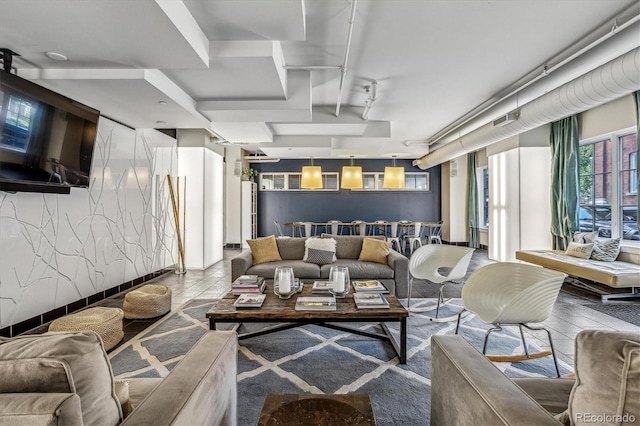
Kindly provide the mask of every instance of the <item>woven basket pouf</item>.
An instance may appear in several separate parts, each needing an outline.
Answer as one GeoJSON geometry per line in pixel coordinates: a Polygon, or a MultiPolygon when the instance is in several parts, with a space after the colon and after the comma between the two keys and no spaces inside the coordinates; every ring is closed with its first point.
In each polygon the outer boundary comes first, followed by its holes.
{"type": "Polygon", "coordinates": [[[171,310],[171,291],[168,287],[161,285],[148,284],[127,293],[123,304],[124,316],[127,319],[142,319],[153,318],[165,314],[171,310]]]}
{"type": "Polygon", "coordinates": [[[92,307],[54,320],[49,326],[48,331],[79,331],[92,330],[99,334],[102,339],[105,350],[109,350],[119,343],[124,336],[123,327],[123,312],[120,308],[98,307],[92,307]]]}

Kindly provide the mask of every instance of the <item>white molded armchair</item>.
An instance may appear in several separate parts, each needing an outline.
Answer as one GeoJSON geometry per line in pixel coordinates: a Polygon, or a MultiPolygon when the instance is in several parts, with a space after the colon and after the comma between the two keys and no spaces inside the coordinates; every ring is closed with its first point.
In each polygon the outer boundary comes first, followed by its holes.
{"type": "MultiPolygon", "coordinates": [[[[438,245],[434,244],[423,246],[416,250],[411,256],[409,263],[410,276],[407,309],[410,310],[411,294],[414,279],[423,279],[440,285],[435,318],[431,320],[438,320],[439,306],[444,303],[443,290],[444,286],[449,282],[463,278],[465,276],[475,248],[447,245],[438,245]],[[448,273],[444,274],[440,272],[441,268],[449,268],[448,273]]],[[[446,320],[455,319],[455,317],[446,319],[446,320]]],[[[416,312],[419,310],[415,309],[412,311],[416,312]]]]}
{"type": "MultiPolygon", "coordinates": [[[[551,355],[554,361],[556,373],[560,376],[550,331],[543,327],[533,327],[528,324],[544,321],[549,317],[563,282],[567,275],[557,271],[526,264],[503,262],[488,265],[477,270],[468,278],[462,290],[462,299],[464,310],[474,313],[481,321],[494,326],[486,332],[482,352],[486,354],[488,338],[493,331],[502,331],[502,326],[509,325],[518,326],[526,354],[513,356],[487,356],[493,361],[508,361],[512,362],[538,358],[551,355]],[[529,355],[522,327],[534,330],[543,330],[547,333],[551,350],[529,355]]],[[[461,311],[456,328],[456,335],[460,326],[461,311]]]]}

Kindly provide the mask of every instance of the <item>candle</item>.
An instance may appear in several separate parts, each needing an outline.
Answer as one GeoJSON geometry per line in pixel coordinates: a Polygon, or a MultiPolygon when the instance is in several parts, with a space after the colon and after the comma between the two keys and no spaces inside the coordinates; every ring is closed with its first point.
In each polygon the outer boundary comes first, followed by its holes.
{"type": "Polygon", "coordinates": [[[279,288],[279,292],[282,294],[287,294],[291,292],[291,280],[288,271],[281,271],[280,273],[279,288]]]}
{"type": "Polygon", "coordinates": [[[333,289],[336,293],[344,293],[345,289],[345,275],[344,271],[340,270],[336,270],[334,274],[333,289]]]}

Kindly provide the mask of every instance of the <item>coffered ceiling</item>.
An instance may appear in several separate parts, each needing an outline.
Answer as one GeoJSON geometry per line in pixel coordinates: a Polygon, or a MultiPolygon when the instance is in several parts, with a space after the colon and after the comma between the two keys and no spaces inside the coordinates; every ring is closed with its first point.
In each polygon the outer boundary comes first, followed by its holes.
{"type": "MultiPolygon", "coordinates": [[[[636,3],[631,0],[495,1],[473,0],[357,0],[316,0],[0,0],[0,45],[21,54],[13,61],[19,75],[100,110],[104,115],[137,128],[208,128],[227,142],[280,158],[323,157],[387,157],[416,158],[428,152],[428,143],[439,131],[535,70],[542,70],[549,60],[609,23],[636,3]],[[377,92],[366,119],[362,117],[371,83],[377,81],[377,92]],[[67,55],[68,61],[58,62],[44,55],[47,51],[67,55]],[[343,90],[340,102],[341,69],[345,71],[343,90]],[[345,56],[350,26],[351,42],[345,56]]],[[[624,53],[625,47],[608,53],[614,57],[624,53]]],[[[627,48],[639,46],[639,36],[627,48]]]]}

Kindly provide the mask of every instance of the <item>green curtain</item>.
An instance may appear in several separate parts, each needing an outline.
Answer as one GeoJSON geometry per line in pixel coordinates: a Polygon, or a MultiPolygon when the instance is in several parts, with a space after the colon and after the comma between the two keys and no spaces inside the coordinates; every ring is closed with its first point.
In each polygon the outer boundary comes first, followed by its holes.
{"type": "Polygon", "coordinates": [[[468,188],[467,187],[468,200],[468,215],[469,237],[468,247],[478,248],[479,246],[478,230],[479,226],[478,197],[476,170],[476,152],[471,152],[467,154],[468,188]]]}
{"type": "MultiPolygon", "coordinates": [[[[636,108],[636,116],[637,148],[637,152],[640,152],[640,91],[633,92],[636,108]]],[[[637,207],[638,207],[636,219],[636,225],[640,231],[640,166],[639,168],[636,159],[636,185],[637,183],[636,193],[638,197],[637,200],[637,207]]]]}
{"type": "Polygon", "coordinates": [[[552,159],[552,185],[551,192],[552,207],[551,230],[553,237],[553,249],[565,250],[572,236],[573,232],[577,230],[578,220],[578,200],[579,194],[578,161],[579,140],[577,116],[575,115],[552,123],[550,140],[552,159]]]}

